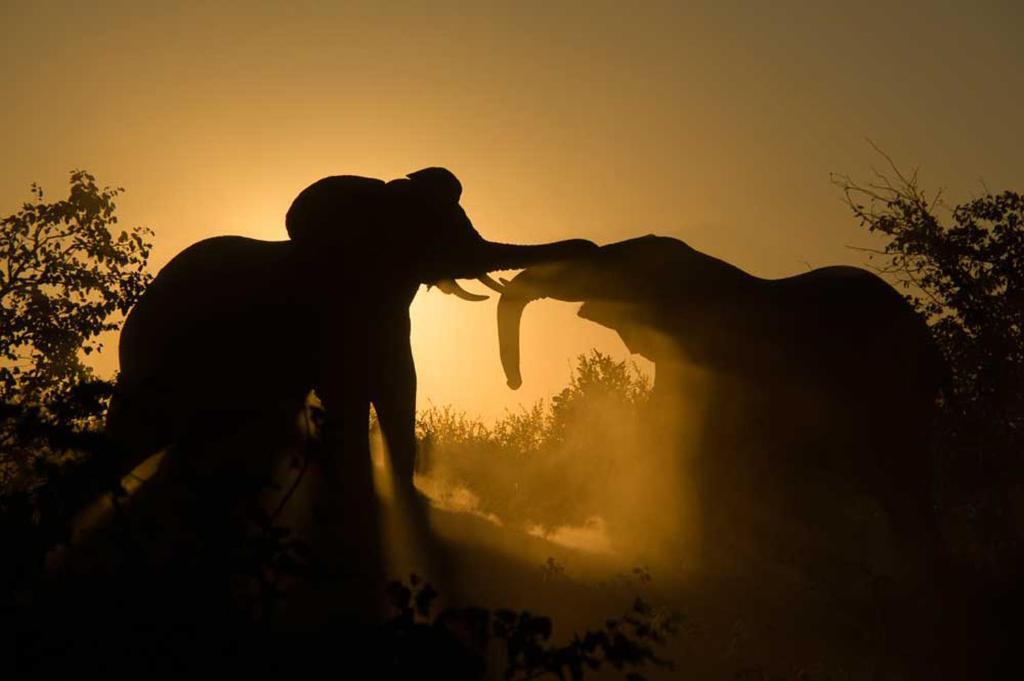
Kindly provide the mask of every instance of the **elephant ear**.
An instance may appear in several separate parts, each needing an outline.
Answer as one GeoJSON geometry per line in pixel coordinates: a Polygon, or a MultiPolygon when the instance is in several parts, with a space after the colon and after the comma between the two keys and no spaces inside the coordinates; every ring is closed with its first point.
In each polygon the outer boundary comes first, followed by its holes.
{"type": "Polygon", "coordinates": [[[294,241],[304,243],[321,243],[355,236],[344,232],[373,219],[379,211],[385,183],[380,179],[343,175],[323,178],[304,189],[293,201],[286,215],[286,227],[289,237],[294,241]]]}
{"type": "Polygon", "coordinates": [[[445,168],[437,167],[430,167],[409,173],[407,177],[416,190],[446,203],[459,203],[462,191],[462,185],[455,175],[445,168]]]}

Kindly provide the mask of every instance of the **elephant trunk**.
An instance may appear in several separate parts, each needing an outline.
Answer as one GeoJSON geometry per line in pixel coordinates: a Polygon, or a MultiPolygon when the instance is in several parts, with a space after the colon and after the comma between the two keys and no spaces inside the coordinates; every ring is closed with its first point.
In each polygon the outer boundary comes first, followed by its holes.
{"type": "Polygon", "coordinates": [[[594,280],[588,276],[589,269],[564,262],[555,264],[537,266],[527,269],[508,282],[498,302],[497,313],[500,356],[508,386],[512,389],[518,389],[522,383],[520,367],[520,334],[521,318],[526,305],[534,300],[549,297],[564,301],[581,301],[587,299],[594,280]]]}
{"type": "Polygon", "coordinates": [[[520,333],[521,319],[525,306],[532,300],[528,298],[517,297],[508,293],[506,287],[506,292],[500,297],[497,310],[499,339],[500,358],[506,377],[508,387],[514,390],[518,389],[522,384],[522,379],[520,365],[520,333]]]}
{"type": "Polygon", "coordinates": [[[593,242],[583,239],[572,239],[536,245],[519,245],[485,241],[474,249],[474,271],[468,276],[475,277],[484,273],[497,270],[520,269],[543,263],[572,259],[592,252],[598,248],[593,242]]]}
{"type": "Polygon", "coordinates": [[[437,287],[442,291],[470,301],[486,300],[488,296],[468,293],[454,280],[475,278],[487,287],[502,293],[505,288],[486,273],[498,270],[520,269],[546,263],[552,263],[579,257],[595,251],[598,247],[593,242],[582,239],[573,239],[536,245],[519,245],[485,241],[477,237],[472,243],[462,248],[459,257],[447,252],[425,268],[426,272],[421,280],[437,287]]]}

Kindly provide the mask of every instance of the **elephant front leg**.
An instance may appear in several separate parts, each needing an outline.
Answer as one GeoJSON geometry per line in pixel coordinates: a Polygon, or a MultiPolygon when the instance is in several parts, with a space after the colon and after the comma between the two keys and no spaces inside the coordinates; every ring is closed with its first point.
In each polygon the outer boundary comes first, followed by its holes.
{"type": "Polygon", "coordinates": [[[375,346],[381,350],[371,384],[371,396],[389,452],[394,482],[394,512],[386,523],[388,537],[394,552],[389,558],[392,569],[404,567],[399,573],[411,571],[424,576],[445,593],[450,593],[455,567],[451,556],[442,543],[438,542],[432,533],[429,502],[415,487],[414,478],[416,455],[415,418],[416,396],[416,377],[406,319],[404,324],[392,328],[398,331],[375,346]]]}
{"type": "Polygon", "coordinates": [[[322,430],[323,452],[321,463],[324,479],[330,484],[346,491],[346,495],[357,494],[362,495],[365,489],[373,486],[369,438],[369,398],[352,395],[335,396],[329,394],[321,397],[325,414],[322,430]]]}
{"type": "Polygon", "coordinates": [[[416,450],[415,423],[416,391],[416,374],[407,330],[404,334],[400,332],[388,339],[383,339],[377,348],[380,352],[371,384],[371,397],[388,449],[396,492],[407,496],[415,494],[414,477],[416,450]]]}
{"type": "Polygon", "coordinates": [[[375,489],[369,442],[369,397],[358,367],[347,361],[343,367],[336,367],[316,389],[324,407],[321,450],[311,471],[314,517],[311,539],[314,561],[326,568],[329,578],[311,588],[310,608],[315,612],[346,609],[354,616],[377,622],[383,611],[382,591],[384,576],[380,509],[375,489]]]}

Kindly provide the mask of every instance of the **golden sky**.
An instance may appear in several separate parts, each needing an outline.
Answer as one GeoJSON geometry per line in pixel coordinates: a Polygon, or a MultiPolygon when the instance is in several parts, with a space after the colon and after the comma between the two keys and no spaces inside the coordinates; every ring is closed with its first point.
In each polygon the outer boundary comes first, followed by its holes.
{"type": "MultiPolygon", "coordinates": [[[[284,239],[283,215],[298,190],[326,174],[357,174],[390,179],[431,164],[449,167],[464,182],[463,204],[481,233],[491,240],[537,242],[582,235],[603,243],[648,233],[672,235],[761,276],[782,276],[825,264],[864,262],[846,245],[871,243],[846,211],[829,172],[865,177],[881,160],[864,140],[872,139],[906,169],[919,166],[925,187],[946,187],[952,201],[1003,188],[1024,189],[1024,10],[1019,2],[682,2],[648,3],[242,2],[4,2],[0,6],[0,85],[4,94],[0,117],[0,214],[14,213],[35,180],[55,199],[66,191],[68,170],[86,168],[102,183],[125,186],[119,212],[122,222],[156,229],[155,268],[193,241],[220,233],[284,239]]],[[[489,419],[563,387],[575,355],[595,346],[623,358],[628,353],[616,336],[575,317],[575,305],[539,302],[525,315],[523,345],[524,388],[508,391],[498,361],[494,300],[473,305],[433,292],[421,292],[412,309],[421,403],[450,404],[489,419]]],[[[100,368],[111,371],[117,360],[108,350],[100,368]]]]}

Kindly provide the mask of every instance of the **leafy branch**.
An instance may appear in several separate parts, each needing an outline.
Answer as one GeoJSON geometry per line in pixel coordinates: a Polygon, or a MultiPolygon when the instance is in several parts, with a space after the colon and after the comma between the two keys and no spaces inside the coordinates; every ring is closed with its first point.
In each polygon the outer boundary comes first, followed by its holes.
{"type": "Polygon", "coordinates": [[[34,183],[31,187],[32,201],[24,203],[19,211],[0,220],[0,384],[0,401],[41,403],[54,395],[93,377],[81,356],[101,350],[100,334],[119,328],[118,313],[125,314],[141,295],[152,277],[145,271],[151,248],[152,231],[140,226],[114,233],[117,220],[115,198],[124,190],[98,186],[93,175],[78,169],[71,173],[68,199],[47,203],[42,189],[34,183]]]}

